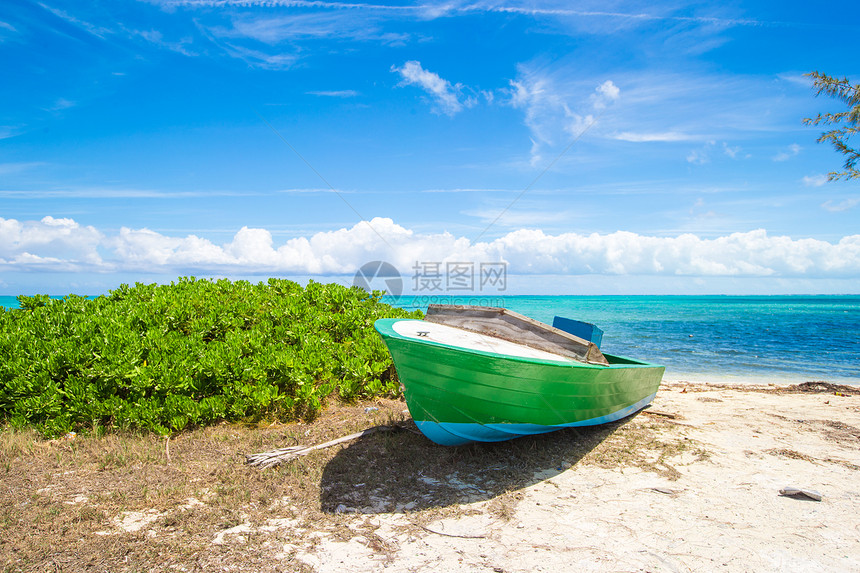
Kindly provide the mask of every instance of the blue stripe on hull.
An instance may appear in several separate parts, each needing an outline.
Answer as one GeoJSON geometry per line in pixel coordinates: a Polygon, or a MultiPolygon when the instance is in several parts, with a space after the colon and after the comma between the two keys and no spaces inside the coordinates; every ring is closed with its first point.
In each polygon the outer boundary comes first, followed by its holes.
{"type": "Polygon", "coordinates": [[[415,421],[419,429],[426,437],[441,445],[452,446],[464,445],[473,442],[498,442],[528,435],[540,434],[554,431],[564,428],[597,425],[613,422],[628,416],[640,410],[652,402],[656,395],[654,393],[634,404],[607,415],[581,421],[549,426],[534,424],[498,424],[456,423],[425,421],[415,421]]]}

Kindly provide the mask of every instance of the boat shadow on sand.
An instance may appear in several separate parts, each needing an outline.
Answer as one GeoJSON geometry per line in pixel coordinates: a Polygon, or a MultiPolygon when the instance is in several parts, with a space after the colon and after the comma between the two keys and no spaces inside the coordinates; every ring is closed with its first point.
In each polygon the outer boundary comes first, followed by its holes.
{"type": "Polygon", "coordinates": [[[412,431],[379,432],[358,439],[342,449],[326,464],[322,475],[320,493],[321,509],[328,513],[398,513],[489,500],[507,492],[514,491],[551,478],[573,467],[609,437],[634,419],[635,415],[616,422],[599,426],[565,429],[542,435],[524,437],[505,442],[473,444],[455,447],[438,446],[419,433],[410,422],[412,431]]]}

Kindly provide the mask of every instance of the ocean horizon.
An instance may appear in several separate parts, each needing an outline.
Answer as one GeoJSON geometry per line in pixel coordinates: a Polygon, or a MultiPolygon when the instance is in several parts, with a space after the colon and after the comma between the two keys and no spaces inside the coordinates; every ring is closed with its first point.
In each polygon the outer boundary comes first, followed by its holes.
{"type": "MultiPolygon", "coordinates": [[[[786,384],[816,380],[860,386],[860,295],[627,295],[571,296],[567,295],[511,296],[482,295],[442,296],[385,297],[385,302],[402,308],[427,310],[428,304],[467,304],[504,307],[549,324],[556,315],[594,323],[604,331],[601,349],[609,353],[666,365],[665,380],[725,383],[765,383],[786,384]]],[[[0,307],[18,308],[15,296],[0,296],[0,307]]]]}

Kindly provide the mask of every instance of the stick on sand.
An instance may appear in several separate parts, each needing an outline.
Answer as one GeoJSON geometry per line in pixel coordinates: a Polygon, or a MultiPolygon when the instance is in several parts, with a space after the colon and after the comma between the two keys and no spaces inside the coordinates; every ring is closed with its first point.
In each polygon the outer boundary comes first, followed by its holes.
{"type": "Polygon", "coordinates": [[[246,464],[259,467],[263,469],[276,466],[286,461],[289,461],[308,454],[313,451],[327,448],[338,444],[343,443],[381,431],[391,431],[400,428],[397,426],[382,425],[373,427],[317,445],[309,446],[303,446],[299,445],[279,449],[268,452],[246,455],[246,464]]]}

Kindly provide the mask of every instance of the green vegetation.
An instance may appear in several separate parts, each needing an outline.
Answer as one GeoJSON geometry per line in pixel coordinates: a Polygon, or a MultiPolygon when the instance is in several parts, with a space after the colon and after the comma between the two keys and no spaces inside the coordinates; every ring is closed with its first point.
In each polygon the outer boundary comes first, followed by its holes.
{"type": "Polygon", "coordinates": [[[164,434],[224,420],[313,419],[331,395],[347,400],[399,393],[399,385],[387,351],[371,326],[377,318],[411,316],[405,311],[380,303],[381,292],[370,295],[361,289],[312,282],[305,288],[291,281],[271,279],[266,283],[212,281],[184,278],[170,285],[123,285],[106,296],[90,299],[72,295],[60,301],[46,296],[18,297],[20,309],[0,310],[0,422],[15,427],[33,426],[46,436],[57,436],[72,431],[102,431],[116,429],[142,429],[164,434]]]}
{"type": "Polygon", "coordinates": [[[805,118],[804,123],[808,125],[836,125],[844,122],[844,127],[831,129],[825,132],[818,138],[818,142],[830,142],[838,152],[846,156],[843,172],[830,172],[829,180],[837,180],[843,177],[851,179],[860,177],[860,172],[857,168],[857,162],[860,157],[860,150],[848,146],[848,139],[858,133],[860,122],[860,84],[851,85],[849,78],[838,79],[819,72],[815,71],[808,74],[814,81],[813,85],[817,95],[825,94],[840,100],[849,107],[846,111],[835,113],[819,114],[814,118],[805,118]]]}

